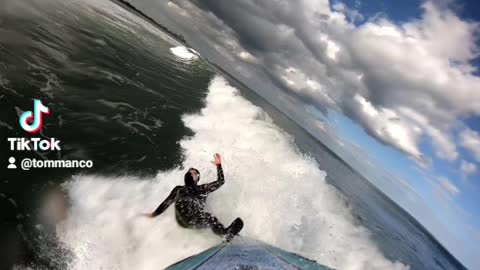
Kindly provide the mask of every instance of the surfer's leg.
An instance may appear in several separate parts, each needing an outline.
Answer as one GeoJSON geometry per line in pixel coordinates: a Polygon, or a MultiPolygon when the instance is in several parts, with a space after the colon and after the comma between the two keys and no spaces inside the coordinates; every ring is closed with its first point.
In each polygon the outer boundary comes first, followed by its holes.
{"type": "Polygon", "coordinates": [[[211,228],[214,233],[218,235],[224,235],[228,233],[228,229],[224,227],[224,226],[216,217],[209,213],[201,213],[196,220],[196,224],[195,225],[200,228],[211,228]]]}

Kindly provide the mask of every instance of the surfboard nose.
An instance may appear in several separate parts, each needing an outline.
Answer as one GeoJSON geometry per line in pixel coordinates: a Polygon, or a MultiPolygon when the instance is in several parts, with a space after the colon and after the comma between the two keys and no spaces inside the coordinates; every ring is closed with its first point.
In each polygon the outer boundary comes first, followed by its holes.
{"type": "Polygon", "coordinates": [[[206,250],[198,254],[185,259],[166,268],[166,270],[220,270],[237,269],[235,270],[258,269],[299,270],[307,269],[310,270],[330,270],[332,269],[321,265],[314,261],[269,245],[262,242],[238,236],[228,243],[223,243],[206,250]]]}

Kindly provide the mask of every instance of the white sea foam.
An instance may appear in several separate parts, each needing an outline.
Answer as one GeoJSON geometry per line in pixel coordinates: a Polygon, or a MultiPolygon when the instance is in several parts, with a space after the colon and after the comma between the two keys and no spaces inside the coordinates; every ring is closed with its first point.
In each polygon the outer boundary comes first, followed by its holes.
{"type": "Polygon", "coordinates": [[[183,46],[176,46],[178,47],[174,47],[170,48],[170,51],[175,55],[180,58],[187,60],[193,60],[198,58],[198,56],[196,52],[183,46]]]}
{"type": "MultiPolygon", "coordinates": [[[[243,218],[245,225],[242,234],[303,255],[332,267],[348,270],[367,269],[406,269],[405,265],[387,260],[381,253],[365,228],[355,225],[352,215],[338,192],[325,182],[325,173],[319,169],[315,160],[301,154],[292,142],[292,137],[275,125],[263,111],[240,96],[238,90],[228,85],[224,79],[216,76],[211,83],[205,107],[199,115],[183,115],[184,123],[195,132],[195,136],[181,140],[180,144],[185,151],[184,168],[194,166],[201,171],[201,183],[216,180],[216,169],[209,161],[213,159],[212,154],[216,152],[222,154],[226,185],[210,195],[206,208],[227,225],[238,216],[243,218]]],[[[77,259],[71,263],[71,269],[161,269],[178,260],[203,250],[222,241],[208,230],[198,231],[183,229],[175,223],[173,206],[156,219],[138,217],[139,213],[152,211],[169,193],[174,186],[182,184],[184,169],[175,168],[169,171],[159,172],[155,179],[138,179],[126,176],[114,178],[95,176],[78,176],[68,183],[72,204],[67,220],[58,227],[59,238],[76,253],[77,259]]]]}

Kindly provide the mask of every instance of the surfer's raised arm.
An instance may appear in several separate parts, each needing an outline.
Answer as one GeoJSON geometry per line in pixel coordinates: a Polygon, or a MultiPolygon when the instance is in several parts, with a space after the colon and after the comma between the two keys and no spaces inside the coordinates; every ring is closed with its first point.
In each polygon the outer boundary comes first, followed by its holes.
{"type": "Polygon", "coordinates": [[[214,156],[214,161],[210,161],[217,167],[217,181],[216,181],[206,184],[199,186],[199,190],[200,189],[202,193],[209,193],[215,191],[225,183],[223,171],[221,164],[221,158],[220,154],[216,153],[214,156]]]}
{"type": "Polygon", "coordinates": [[[163,213],[176,199],[178,192],[182,187],[180,186],[176,186],[171,192],[169,196],[160,204],[154,212],[150,213],[144,214],[145,216],[153,218],[163,213]]]}

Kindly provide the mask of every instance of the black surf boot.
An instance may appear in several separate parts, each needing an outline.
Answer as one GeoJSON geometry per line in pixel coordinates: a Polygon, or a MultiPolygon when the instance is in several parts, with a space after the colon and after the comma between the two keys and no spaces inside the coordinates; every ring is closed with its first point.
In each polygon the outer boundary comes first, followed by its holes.
{"type": "Polygon", "coordinates": [[[242,219],[238,218],[236,218],[227,229],[228,230],[228,234],[227,232],[225,239],[226,242],[230,242],[234,237],[236,235],[241,231],[244,225],[242,219]]]}

